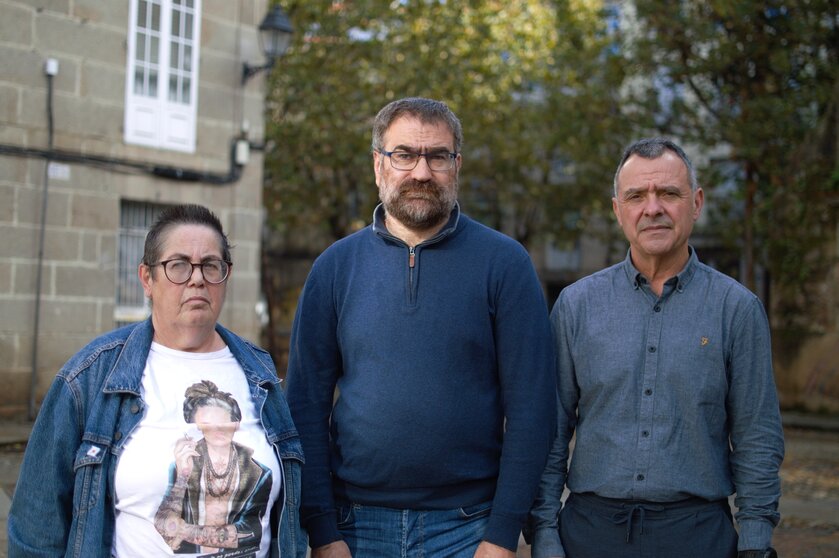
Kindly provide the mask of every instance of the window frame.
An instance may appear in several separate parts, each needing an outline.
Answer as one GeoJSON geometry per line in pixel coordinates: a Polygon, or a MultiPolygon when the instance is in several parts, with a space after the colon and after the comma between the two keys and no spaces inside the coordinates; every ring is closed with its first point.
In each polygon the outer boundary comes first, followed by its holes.
{"type": "Polygon", "coordinates": [[[128,43],[126,65],[124,137],[125,143],[190,153],[195,153],[198,97],[202,0],[129,0],[128,43]],[[155,6],[159,7],[158,29],[144,33],[138,25],[138,13],[141,5],[145,5],[146,13],[152,13],[155,6]],[[144,77],[157,70],[156,87],[153,96],[141,91],[137,91],[135,84],[138,70],[144,77]],[[188,80],[189,86],[188,98],[185,102],[169,99],[170,81],[173,77],[181,85],[184,79],[188,80]],[[172,45],[178,45],[179,64],[172,69],[172,45]],[[151,55],[139,61],[137,55],[138,46],[145,46],[144,51],[151,55]],[[153,46],[146,39],[157,36],[156,60],[153,46]],[[178,35],[172,33],[173,20],[180,22],[178,35]],[[191,26],[187,24],[189,14],[192,18],[191,26]],[[187,57],[182,56],[184,51],[190,51],[187,57]]]}

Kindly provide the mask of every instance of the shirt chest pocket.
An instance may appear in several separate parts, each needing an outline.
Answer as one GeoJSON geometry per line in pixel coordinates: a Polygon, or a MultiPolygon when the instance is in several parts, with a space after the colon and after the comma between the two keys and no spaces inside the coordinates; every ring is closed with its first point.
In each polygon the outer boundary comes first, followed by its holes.
{"type": "Polygon", "coordinates": [[[77,451],[73,465],[75,477],[73,500],[73,509],[76,514],[87,511],[96,504],[104,487],[103,479],[105,459],[108,450],[107,446],[84,441],[77,451]]]}
{"type": "Polygon", "coordinates": [[[697,327],[680,331],[670,332],[663,348],[663,366],[666,378],[687,390],[698,403],[724,406],[728,387],[726,355],[722,335],[717,328],[703,327],[700,320],[697,327]]]}

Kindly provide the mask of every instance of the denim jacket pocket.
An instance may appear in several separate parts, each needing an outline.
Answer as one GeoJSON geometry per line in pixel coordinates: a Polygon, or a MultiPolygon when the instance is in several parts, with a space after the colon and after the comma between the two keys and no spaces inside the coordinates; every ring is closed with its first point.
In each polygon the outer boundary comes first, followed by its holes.
{"type": "Polygon", "coordinates": [[[73,507],[75,513],[87,511],[97,503],[101,486],[101,478],[105,456],[108,450],[107,446],[84,441],[77,451],[74,463],[75,483],[73,497],[73,507]]]}

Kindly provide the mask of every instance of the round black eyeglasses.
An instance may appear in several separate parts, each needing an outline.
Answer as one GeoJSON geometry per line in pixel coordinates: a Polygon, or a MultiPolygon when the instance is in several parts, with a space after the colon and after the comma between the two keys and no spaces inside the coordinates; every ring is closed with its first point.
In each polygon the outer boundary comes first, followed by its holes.
{"type": "Polygon", "coordinates": [[[196,267],[200,268],[204,280],[212,284],[218,284],[224,282],[228,276],[232,262],[219,259],[212,259],[197,263],[193,263],[185,259],[178,258],[162,261],[155,264],[149,264],[149,268],[158,265],[162,266],[167,279],[171,282],[179,285],[188,282],[196,267]]]}

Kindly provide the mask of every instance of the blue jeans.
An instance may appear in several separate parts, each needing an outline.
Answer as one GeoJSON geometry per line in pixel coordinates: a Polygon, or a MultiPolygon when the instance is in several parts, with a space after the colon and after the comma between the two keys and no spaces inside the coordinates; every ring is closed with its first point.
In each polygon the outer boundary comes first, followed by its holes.
{"type": "Polygon", "coordinates": [[[354,558],[472,558],[483,537],[491,509],[491,501],[484,504],[450,510],[424,510],[395,509],[344,503],[338,503],[338,527],[354,558]]]}

